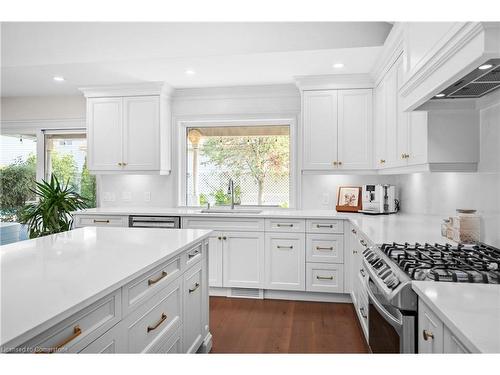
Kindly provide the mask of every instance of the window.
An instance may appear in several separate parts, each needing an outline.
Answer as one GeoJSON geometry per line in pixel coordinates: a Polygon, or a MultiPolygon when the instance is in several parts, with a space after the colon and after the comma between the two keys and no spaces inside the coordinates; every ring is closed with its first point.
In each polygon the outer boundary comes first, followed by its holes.
{"type": "Polygon", "coordinates": [[[96,180],[95,176],[89,174],[87,166],[87,142],[85,133],[59,132],[45,132],[45,156],[44,177],[46,180],[50,179],[51,174],[54,174],[58,179],[60,183],[68,184],[89,201],[89,207],[96,207],[96,180]]]}
{"type": "Polygon", "coordinates": [[[229,204],[231,198],[227,193],[229,179],[233,180],[235,184],[236,202],[245,205],[266,205],[280,207],[288,207],[290,203],[290,125],[269,125],[267,126],[226,126],[192,127],[186,128],[186,172],[185,179],[186,203],[190,206],[204,205],[208,202],[217,205],[229,204]]]}
{"type": "Polygon", "coordinates": [[[16,222],[18,211],[29,201],[34,199],[34,194],[30,191],[35,187],[36,175],[36,165],[37,161],[36,152],[37,152],[35,135],[29,134],[25,135],[1,135],[0,177],[0,214],[2,222],[16,222]]]}

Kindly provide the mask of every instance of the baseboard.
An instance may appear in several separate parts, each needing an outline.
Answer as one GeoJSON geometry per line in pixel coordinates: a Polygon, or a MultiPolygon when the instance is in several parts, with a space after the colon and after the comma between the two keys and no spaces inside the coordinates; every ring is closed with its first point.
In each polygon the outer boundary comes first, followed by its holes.
{"type": "MultiPolygon", "coordinates": [[[[353,303],[350,294],[336,293],[313,292],[297,291],[264,290],[263,290],[261,290],[261,298],[266,299],[295,300],[299,301],[322,302],[353,303]]],[[[233,298],[246,298],[239,295],[233,295],[232,288],[210,287],[209,290],[209,295],[212,296],[228,297],[233,298]]]]}

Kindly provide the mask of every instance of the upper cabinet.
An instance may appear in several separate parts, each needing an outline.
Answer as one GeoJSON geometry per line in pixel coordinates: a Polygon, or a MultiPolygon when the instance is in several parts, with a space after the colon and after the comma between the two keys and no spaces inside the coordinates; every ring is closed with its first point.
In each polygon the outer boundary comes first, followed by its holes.
{"type": "Polygon", "coordinates": [[[373,136],[372,119],[372,89],[335,90],[303,90],[303,161],[302,166],[303,170],[324,170],[339,172],[350,170],[367,170],[372,168],[372,140],[373,136]]]}
{"type": "Polygon", "coordinates": [[[168,96],[159,85],[140,89],[140,90],[105,88],[82,89],[87,97],[88,162],[89,170],[95,173],[117,173],[168,174],[170,170],[170,108],[168,96]]]}

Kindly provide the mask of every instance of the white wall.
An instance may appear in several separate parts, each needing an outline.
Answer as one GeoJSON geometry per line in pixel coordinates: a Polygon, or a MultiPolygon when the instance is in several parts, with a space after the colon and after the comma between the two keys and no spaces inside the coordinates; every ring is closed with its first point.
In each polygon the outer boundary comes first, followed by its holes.
{"type": "Polygon", "coordinates": [[[44,97],[4,97],[0,98],[1,112],[1,121],[7,121],[44,120],[74,119],[85,119],[85,113],[86,104],[84,96],[48,96],[44,97]]]}

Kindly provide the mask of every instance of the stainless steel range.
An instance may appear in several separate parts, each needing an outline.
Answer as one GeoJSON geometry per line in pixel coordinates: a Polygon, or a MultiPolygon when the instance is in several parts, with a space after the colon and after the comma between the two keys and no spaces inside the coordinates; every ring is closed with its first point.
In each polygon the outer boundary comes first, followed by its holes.
{"type": "Polygon", "coordinates": [[[400,244],[392,243],[366,249],[363,253],[363,264],[369,275],[367,290],[370,304],[369,309],[369,344],[373,353],[415,353],[417,348],[416,341],[417,315],[418,297],[411,287],[412,280],[429,280],[439,282],[491,283],[500,284],[500,249],[481,243],[475,245],[425,244],[400,244]]]}

